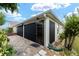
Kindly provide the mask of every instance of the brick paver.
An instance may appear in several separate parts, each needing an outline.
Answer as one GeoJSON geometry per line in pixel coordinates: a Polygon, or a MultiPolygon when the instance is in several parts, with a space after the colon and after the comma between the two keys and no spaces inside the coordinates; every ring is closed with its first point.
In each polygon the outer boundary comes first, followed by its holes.
{"type": "Polygon", "coordinates": [[[49,50],[48,48],[46,48],[44,46],[41,45],[37,45],[38,47],[35,47],[33,46],[35,44],[36,45],[37,43],[34,42],[30,40],[29,39],[23,38],[24,37],[18,36],[18,35],[12,35],[12,36],[8,36],[9,39],[10,41],[10,45],[13,46],[17,52],[16,52],[16,56],[59,56],[60,55],[59,52],[57,52],[52,50],[49,50]],[[42,51],[42,52],[41,51],[42,51]],[[41,52],[41,53],[40,52],[41,52]]]}
{"type": "Polygon", "coordinates": [[[10,40],[10,45],[14,47],[17,52],[16,55],[19,56],[31,56],[37,54],[40,50],[44,48],[43,46],[39,45],[39,47],[35,47],[31,46],[31,44],[35,44],[35,42],[29,40],[20,36],[16,35],[11,35],[13,36],[8,36],[8,37],[10,40]]]}

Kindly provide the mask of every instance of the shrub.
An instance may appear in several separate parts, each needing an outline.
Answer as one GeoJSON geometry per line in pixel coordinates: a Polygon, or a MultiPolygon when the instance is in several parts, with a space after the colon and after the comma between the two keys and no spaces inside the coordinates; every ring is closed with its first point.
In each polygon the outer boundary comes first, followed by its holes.
{"type": "Polygon", "coordinates": [[[12,33],[13,31],[13,29],[12,28],[8,28],[8,33],[12,33]]]}
{"type": "Polygon", "coordinates": [[[65,39],[65,37],[64,33],[60,33],[59,36],[60,41],[62,42],[63,39],[65,39]]]}
{"type": "Polygon", "coordinates": [[[3,29],[3,31],[5,31],[7,33],[12,33],[13,31],[13,29],[11,28],[6,28],[8,29],[3,29]]]}
{"type": "Polygon", "coordinates": [[[9,45],[9,40],[6,34],[3,30],[0,30],[0,56],[6,56],[15,54],[15,50],[9,45]]]}

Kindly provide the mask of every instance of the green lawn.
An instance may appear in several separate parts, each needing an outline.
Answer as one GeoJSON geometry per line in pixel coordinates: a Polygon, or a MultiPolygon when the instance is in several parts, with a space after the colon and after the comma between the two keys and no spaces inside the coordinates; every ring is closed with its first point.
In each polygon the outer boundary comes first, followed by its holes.
{"type": "Polygon", "coordinates": [[[79,37],[76,37],[76,38],[73,44],[73,48],[77,53],[79,56],[79,37]]]}
{"type": "MultiPolygon", "coordinates": [[[[74,51],[75,52],[70,52],[67,50],[65,50],[65,54],[66,56],[70,56],[74,55],[72,56],[77,55],[79,56],[79,39],[78,35],[75,39],[74,44],[73,42],[73,47],[72,47],[74,51]]],[[[64,39],[62,43],[63,45],[64,43],[64,39]]]]}

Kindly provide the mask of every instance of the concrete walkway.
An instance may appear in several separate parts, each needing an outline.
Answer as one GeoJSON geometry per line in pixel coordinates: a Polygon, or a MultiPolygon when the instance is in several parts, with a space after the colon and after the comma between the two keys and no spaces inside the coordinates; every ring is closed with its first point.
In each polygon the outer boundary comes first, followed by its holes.
{"type": "Polygon", "coordinates": [[[42,49],[45,48],[43,46],[39,45],[34,42],[20,36],[16,35],[11,35],[13,36],[8,36],[8,37],[10,41],[10,45],[14,47],[17,52],[16,55],[19,56],[32,56],[36,54],[42,49]]]}

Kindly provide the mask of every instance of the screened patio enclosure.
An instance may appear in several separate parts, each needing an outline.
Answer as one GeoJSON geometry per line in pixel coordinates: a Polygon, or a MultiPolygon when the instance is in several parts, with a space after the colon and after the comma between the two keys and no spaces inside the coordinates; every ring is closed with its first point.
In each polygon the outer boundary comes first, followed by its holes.
{"type": "Polygon", "coordinates": [[[23,25],[21,25],[17,27],[17,34],[21,36],[23,36],[23,25]]]}
{"type": "Polygon", "coordinates": [[[49,44],[51,44],[59,39],[59,33],[62,33],[64,29],[63,28],[64,25],[63,24],[50,10],[49,11],[42,13],[39,14],[26,20],[21,23],[18,24],[13,27],[13,28],[16,32],[17,34],[25,38],[35,42],[39,44],[44,45],[46,47],[48,47],[49,44]]]}
{"type": "MultiPolygon", "coordinates": [[[[31,23],[29,24],[25,24],[24,27],[24,38],[26,38],[33,41],[42,45],[44,45],[44,21],[40,21],[38,22],[31,23]]],[[[17,27],[18,29],[17,30],[17,34],[21,36],[23,36],[23,26],[21,25],[17,27]]]]}

